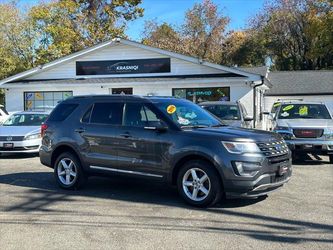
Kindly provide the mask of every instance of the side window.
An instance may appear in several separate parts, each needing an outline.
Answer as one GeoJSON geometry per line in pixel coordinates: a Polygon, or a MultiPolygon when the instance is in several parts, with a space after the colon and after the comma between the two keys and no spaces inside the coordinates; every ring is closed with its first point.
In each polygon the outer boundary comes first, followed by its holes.
{"type": "Polygon", "coordinates": [[[95,123],[113,125],[121,125],[122,121],[123,105],[123,103],[117,103],[111,102],[113,103],[95,103],[91,116],[90,121],[91,123],[95,123]]]}
{"type": "Polygon", "coordinates": [[[91,106],[86,112],[83,116],[81,121],[84,123],[88,123],[90,122],[90,118],[93,106],[91,106]]]}
{"type": "Polygon", "coordinates": [[[148,122],[147,123],[147,118],[145,112],[144,107],[142,104],[138,103],[127,103],[126,105],[124,117],[124,126],[129,126],[142,127],[147,126],[148,122]]]}
{"type": "Polygon", "coordinates": [[[157,126],[161,123],[160,119],[156,116],[156,114],[147,107],[139,103],[128,103],[127,102],[125,110],[124,123],[125,126],[146,127],[144,126],[157,126]]]}
{"type": "Polygon", "coordinates": [[[48,117],[48,121],[57,121],[55,122],[64,121],[78,106],[78,104],[71,104],[67,103],[65,104],[61,104],[57,105],[53,112],[51,114],[49,118],[48,117]]]}

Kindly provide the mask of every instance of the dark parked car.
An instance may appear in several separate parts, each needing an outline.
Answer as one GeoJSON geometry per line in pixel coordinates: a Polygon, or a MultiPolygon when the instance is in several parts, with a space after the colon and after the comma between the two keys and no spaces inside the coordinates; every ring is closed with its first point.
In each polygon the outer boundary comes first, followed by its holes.
{"type": "Polygon", "coordinates": [[[228,197],[256,197],[264,195],[280,187],[289,180],[292,172],[289,150],[281,136],[275,133],[237,128],[222,125],[220,121],[206,111],[190,101],[169,97],[143,97],[120,95],[113,96],[81,96],[68,99],[59,104],[42,127],[43,140],[40,150],[40,159],[43,164],[54,169],[55,178],[61,187],[67,189],[75,189],[80,187],[89,175],[115,173],[113,174],[129,175],[162,180],[168,183],[177,185],[180,195],[189,203],[196,206],[206,206],[214,204],[224,194],[228,197]]]}
{"type": "Polygon", "coordinates": [[[199,104],[201,107],[207,110],[211,113],[217,117],[222,120],[222,122],[228,125],[235,127],[252,128],[251,121],[253,121],[253,117],[249,116],[244,106],[239,102],[220,101],[216,101],[214,102],[203,102],[199,104]]]}

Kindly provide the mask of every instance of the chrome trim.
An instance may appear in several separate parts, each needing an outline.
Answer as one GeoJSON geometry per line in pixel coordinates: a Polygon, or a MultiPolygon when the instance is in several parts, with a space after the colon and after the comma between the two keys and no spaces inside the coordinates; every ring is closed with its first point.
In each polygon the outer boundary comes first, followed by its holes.
{"type": "Polygon", "coordinates": [[[264,184],[257,187],[252,190],[251,189],[251,193],[253,191],[259,191],[268,189],[268,188],[280,186],[286,183],[290,180],[290,177],[288,177],[288,178],[282,181],[274,183],[264,184]]]}
{"type": "Polygon", "coordinates": [[[118,169],[102,167],[98,166],[95,166],[91,165],[90,168],[93,169],[109,171],[114,172],[130,174],[146,176],[160,178],[164,177],[161,175],[159,175],[147,173],[135,171],[131,171],[118,169]]]}

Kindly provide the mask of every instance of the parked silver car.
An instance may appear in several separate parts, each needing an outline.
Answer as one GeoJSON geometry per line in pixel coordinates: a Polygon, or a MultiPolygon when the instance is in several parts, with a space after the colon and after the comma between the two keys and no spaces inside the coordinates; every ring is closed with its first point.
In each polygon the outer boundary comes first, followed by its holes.
{"type": "Polygon", "coordinates": [[[277,108],[275,114],[270,116],[272,123],[272,130],[282,135],[289,147],[293,152],[295,158],[299,154],[310,152],[311,153],[321,155],[329,155],[330,161],[333,164],[333,119],[327,107],[324,103],[306,102],[281,102],[277,108]]]}
{"type": "Polygon", "coordinates": [[[38,153],[41,142],[41,136],[40,132],[41,128],[41,124],[45,121],[48,116],[48,112],[21,112],[10,115],[0,127],[0,153],[38,153]]]}
{"type": "Polygon", "coordinates": [[[220,119],[224,123],[231,126],[236,127],[250,128],[252,127],[251,122],[253,119],[253,117],[249,116],[244,106],[239,102],[220,101],[217,101],[213,102],[203,102],[199,104],[200,106],[208,111],[220,119]]]}

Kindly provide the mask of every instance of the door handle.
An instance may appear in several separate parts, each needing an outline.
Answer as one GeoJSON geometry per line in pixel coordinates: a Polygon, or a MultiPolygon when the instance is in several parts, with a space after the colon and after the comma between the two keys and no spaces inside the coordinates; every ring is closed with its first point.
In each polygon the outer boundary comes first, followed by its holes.
{"type": "Polygon", "coordinates": [[[127,132],[119,135],[122,137],[127,138],[131,138],[132,136],[127,132]]]}
{"type": "Polygon", "coordinates": [[[81,128],[73,130],[78,133],[82,133],[86,131],[85,130],[84,128],[81,128]]]}

